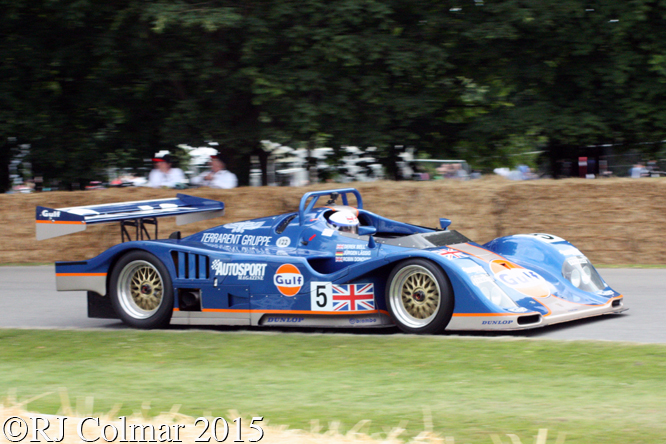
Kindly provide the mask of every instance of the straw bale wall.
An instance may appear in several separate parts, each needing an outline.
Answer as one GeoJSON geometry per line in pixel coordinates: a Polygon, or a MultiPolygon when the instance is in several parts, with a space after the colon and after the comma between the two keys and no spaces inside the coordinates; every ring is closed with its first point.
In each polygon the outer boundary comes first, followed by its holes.
{"type": "MultiPolygon", "coordinates": [[[[360,189],[366,209],[390,218],[425,226],[437,226],[439,217],[453,219],[451,227],[482,244],[501,235],[538,232],[551,233],[569,240],[597,264],[666,264],[666,229],[666,179],[548,180],[514,182],[495,177],[472,181],[390,182],[359,183],[350,185],[360,189]]],[[[36,205],[57,208],[105,203],[175,197],[175,191],[143,188],[126,188],[75,192],[53,192],[33,194],[0,194],[0,263],[46,263],[58,260],[80,260],[94,256],[120,241],[118,224],[90,227],[84,232],[38,242],[35,238],[34,218],[36,205]]],[[[243,187],[231,190],[195,189],[185,191],[190,194],[224,201],[227,209],[223,218],[177,227],[173,217],[159,220],[161,238],[178,229],[185,236],[214,225],[273,215],[296,210],[300,198],[306,191],[327,189],[340,186],[329,184],[303,188],[265,187],[243,187]]]]}

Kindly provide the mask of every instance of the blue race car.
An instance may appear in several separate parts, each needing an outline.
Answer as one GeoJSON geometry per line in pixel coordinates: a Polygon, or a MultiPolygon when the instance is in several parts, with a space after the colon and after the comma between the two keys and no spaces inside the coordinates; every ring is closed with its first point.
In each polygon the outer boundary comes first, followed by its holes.
{"type": "Polygon", "coordinates": [[[157,217],[176,216],[178,225],[224,215],[223,202],[180,194],[176,198],[57,209],[36,207],[37,239],[45,239],[84,230],[88,224],[120,222],[122,243],[87,261],[56,262],[57,290],[88,290],[88,316],[119,319],[136,328],[161,328],[170,324],[347,327],[384,327],[396,325],[408,333],[437,333],[446,330],[518,330],[624,311],[622,295],[609,287],[584,255],[571,244],[555,236],[540,233],[508,236],[480,245],[451,229],[449,219],[440,219],[441,229],[427,228],[391,220],[363,209],[361,194],[353,188],[305,193],[297,212],[222,225],[182,238],[177,231],[166,239],[157,240],[157,217]],[[324,206],[314,207],[322,196],[329,198],[324,206]],[[357,205],[349,206],[352,195],[357,205]]]}

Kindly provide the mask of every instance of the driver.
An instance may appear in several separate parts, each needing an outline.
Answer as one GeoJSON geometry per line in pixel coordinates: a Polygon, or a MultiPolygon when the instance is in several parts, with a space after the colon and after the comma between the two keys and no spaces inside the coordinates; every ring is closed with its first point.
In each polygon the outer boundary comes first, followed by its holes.
{"type": "Polygon", "coordinates": [[[358,230],[359,222],[358,218],[352,212],[348,210],[339,210],[334,213],[329,217],[328,222],[328,226],[338,231],[351,233],[358,234],[358,230]]]}

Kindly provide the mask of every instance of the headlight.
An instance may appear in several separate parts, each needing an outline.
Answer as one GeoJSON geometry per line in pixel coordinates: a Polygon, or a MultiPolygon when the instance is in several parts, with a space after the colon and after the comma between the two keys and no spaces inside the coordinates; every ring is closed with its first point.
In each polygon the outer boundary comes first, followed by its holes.
{"type": "Polygon", "coordinates": [[[563,277],[571,282],[576,287],[584,291],[592,292],[596,292],[605,288],[606,285],[596,270],[585,256],[577,256],[568,258],[563,264],[562,273],[563,277]]]}
{"type": "Polygon", "coordinates": [[[571,272],[570,278],[569,278],[571,282],[574,286],[579,288],[581,283],[581,274],[579,269],[574,268],[571,272]]]}

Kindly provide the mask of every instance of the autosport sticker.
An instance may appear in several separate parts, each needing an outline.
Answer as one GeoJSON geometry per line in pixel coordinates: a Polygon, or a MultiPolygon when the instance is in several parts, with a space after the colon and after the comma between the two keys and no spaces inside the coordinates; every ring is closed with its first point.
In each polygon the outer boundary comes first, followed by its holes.
{"type": "Polygon", "coordinates": [[[514,263],[504,260],[494,260],[490,262],[490,267],[496,280],[517,291],[528,296],[542,298],[550,296],[549,284],[544,278],[534,271],[526,269],[514,263]]]}
{"type": "Polygon", "coordinates": [[[233,276],[240,280],[263,280],[267,263],[238,263],[224,262],[216,258],[211,264],[211,267],[216,276],[233,276]]]}
{"type": "Polygon", "coordinates": [[[226,233],[203,233],[201,243],[220,244],[226,244],[250,246],[268,246],[272,240],[272,236],[264,236],[246,235],[226,233]]]}
{"type": "Polygon", "coordinates": [[[291,264],[282,264],[277,270],[273,278],[274,285],[282,295],[290,297],[296,295],[300,290],[304,282],[304,279],[301,273],[297,267],[291,264]]]}
{"type": "Polygon", "coordinates": [[[366,245],[362,244],[336,244],[336,262],[362,262],[371,259],[372,252],[368,249],[366,245]]]}

